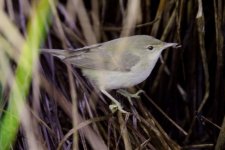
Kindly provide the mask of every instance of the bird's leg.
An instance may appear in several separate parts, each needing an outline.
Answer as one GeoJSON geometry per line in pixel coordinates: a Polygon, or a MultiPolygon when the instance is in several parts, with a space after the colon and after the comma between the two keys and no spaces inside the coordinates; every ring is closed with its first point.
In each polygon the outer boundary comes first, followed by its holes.
{"type": "Polygon", "coordinates": [[[111,104],[109,107],[113,113],[117,110],[117,109],[123,113],[129,113],[127,111],[123,110],[123,109],[120,103],[114,98],[105,90],[101,90],[101,92],[105,95],[111,100],[113,100],[111,101],[115,104],[111,104]]]}
{"type": "Polygon", "coordinates": [[[145,91],[141,90],[138,91],[134,94],[129,93],[127,90],[122,89],[118,89],[117,92],[118,93],[122,95],[127,98],[131,105],[132,103],[133,105],[131,98],[134,98],[139,99],[140,98],[139,94],[141,93],[145,93],[143,92],[145,91]]]}

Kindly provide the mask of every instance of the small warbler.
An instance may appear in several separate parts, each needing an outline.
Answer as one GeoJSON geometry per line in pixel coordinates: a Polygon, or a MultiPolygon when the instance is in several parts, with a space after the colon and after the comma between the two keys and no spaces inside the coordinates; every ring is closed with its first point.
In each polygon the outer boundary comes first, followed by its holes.
{"type": "Polygon", "coordinates": [[[134,35],[136,36],[124,37],[116,39],[110,41],[81,48],[73,50],[46,49],[41,50],[59,58],[63,61],[81,69],[84,76],[88,78],[93,84],[99,88],[102,93],[112,100],[116,107],[111,107],[118,109],[122,112],[127,112],[122,109],[121,104],[106,91],[114,89],[126,88],[131,87],[140,83],[146,79],[150,74],[154,67],[163,50],[169,47],[176,47],[178,43],[169,43],[163,42],[151,36],[143,35],[134,35]]]}

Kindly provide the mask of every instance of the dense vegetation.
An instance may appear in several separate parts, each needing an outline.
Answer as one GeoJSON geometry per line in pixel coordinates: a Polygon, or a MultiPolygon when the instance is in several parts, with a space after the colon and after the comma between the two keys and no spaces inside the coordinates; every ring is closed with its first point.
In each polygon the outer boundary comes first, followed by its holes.
{"type": "MultiPolygon", "coordinates": [[[[109,109],[110,100],[97,91],[81,73],[79,69],[47,54],[40,53],[39,63],[30,64],[32,68],[31,83],[27,82],[30,90],[25,94],[26,100],[25,107],[21,106],[24,110],[20,112],[21,124],[12,149],[72,149],[72,147],[76,149],[159,149],[225,149],[225,124],[224,120],[225,108],[225,99],[224,52],[225,6],[223,1],[219,0],[136,0],[78,0],[56,1],[51,0],[48,16],[48,21],[44,23],[44,28],[36,29],[37,33],[45,31],[48,35],[42,34],[40,48],[59,49],[74,49],[93,44],[108,41],[120,37],[134,35],[150,35],[167,42],[175,42],[181,44],[180,48],[165,51],[148,79],[144,82],[129,91],[134,92],[141,88],[146,92],[140,95],[140,99],[134,99],[131,105],[125,98],[114,91],[110,92],[123,106],[131,114],[111,113],[109,109]]],[[[0,82],[0,111],[1,123],[8,110],[9,102],[13,97],[9,94],[14,91],[12,84],[14,76],[17,76],[19,63],[18,59],[23,49],[23,43],[29,42],[30,33],[27,29],[30,21],[34,20],[34,11],[38,2],[25,0],[6,0],[1,3],[0,45],[0,82]]],[[[43,7],[39,7],[38,13],[42,13],[43,7]]]]}

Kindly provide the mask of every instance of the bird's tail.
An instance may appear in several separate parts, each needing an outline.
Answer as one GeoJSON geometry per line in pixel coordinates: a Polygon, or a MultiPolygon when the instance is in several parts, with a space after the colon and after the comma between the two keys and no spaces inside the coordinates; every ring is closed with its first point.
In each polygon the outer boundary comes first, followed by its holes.
{"type": "Polygon", "coordinates": [[[44,53],[48,53],[63,60],[64,59],[70,55],[68,54],[70,54],[68,50],[56,49],[41,49],[41,52],[44,53]]]}

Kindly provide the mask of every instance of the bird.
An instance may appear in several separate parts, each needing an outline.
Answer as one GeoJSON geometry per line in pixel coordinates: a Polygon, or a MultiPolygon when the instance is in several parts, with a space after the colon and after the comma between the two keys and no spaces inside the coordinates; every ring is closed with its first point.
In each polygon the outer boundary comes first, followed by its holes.
{"type": "Polygon", "coordinates": [[[170,47],[177,47],[178,43],[167,43],[148,35],[132,35],[134,36],[122,37],[113,40],[76,49],[72,50],[48,49],[42,49],[42,52],[47,53],[59,58],[64,62],[81,69],[83,75],[95,86],[106,96],[115,104],[109,106],[113,112],[117,109],[123,113],[127,113],[127,111],[123,110],[122,106],[108,91],[116,89],[122,89],[131,87],[136,85],[144,81],[151,73],[163,50],[164,50],[170,47]]]}

